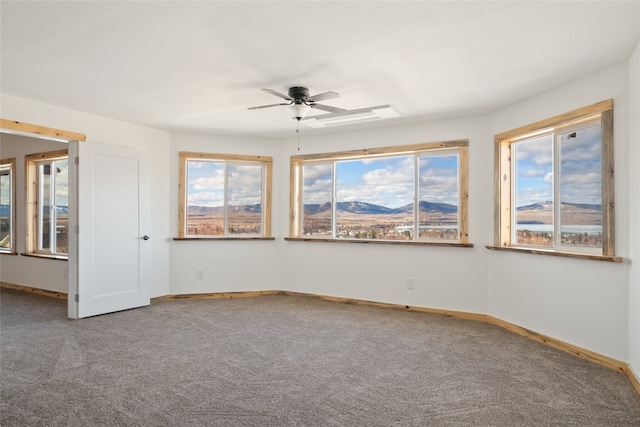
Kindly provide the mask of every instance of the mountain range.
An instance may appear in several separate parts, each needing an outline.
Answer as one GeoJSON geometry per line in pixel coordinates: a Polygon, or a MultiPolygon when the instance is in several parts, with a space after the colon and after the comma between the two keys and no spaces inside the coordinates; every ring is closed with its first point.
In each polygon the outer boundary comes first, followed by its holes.
{"type": "MultiPolygon", "coordinates": [[[[193,215],[222,214],[224,211],[224,207],[216,207],[202,206],[190,205],[188,208],[188,215],[193,215]]],[[[252,205],[246,205],[238,206],[236,212],[247,213],[261,213],[261,204],[254,204],[252,205]]]]}
{"type": "MultiPolygon", "coordinates": [[[[408,204],[397,208],[390,208],[383,206],[362,202],[353,201],[355,202],[337,202],[337,210],[357,214],[396,214],[409,213],[413,211],[413,203],[408,204]]],[[[458,212],[457,206],[449,204],[420,201],[419,206],[420,210],[424,212],[445,213],[445,214],[458,212]]],[[[193,215],[200,215],[218,213],[223,213],[223,207],[189,206],[188,214],[193,215]]],[[[546,201],[518,207],[516,211],[546,211],[552,209],[552,202],[546,201]]],[[[331,204],[327,202],[323,204],[306,204],[304,207],[305,214],[310,215],[321,213],[331,209],[331,204]]],[[[572,207],[578,210],[593,211],[601,212],[603,206],[595,204],[562,203],[566,207],[572,207]]],[[[262,208],[260,204],[238,206],[244,213],[260,213],[262,208]]],[[[9,205],[2,204],[0,207],[0,216],[9,216],[9,205]]],[[[58,206],[56,209],[58,214],[68,214],[68,206],[58,206]]]]}
{"type": "MultiPolygon", "coordinates": [[[[5,217],[9,216],[10,212],[10,206],[5,204],[1,204],[0,207],[0,216],[5,217]]],[[[68,207],[66,206],[57,206],[56,209],[57,214],[60,214],[65,215],[69,213],[68,207]]],[[[45,206],[45,210],[48,210],[49,206],[45,206]]]]}
{"type": "MultiPolygon", "coordinates": [[[[413,203],[408,204],[397,208],[393,208],[362,202],[353,201],[355,202],[337,202],[336,210],[356,214],[401,214],[413,212],[413,203]]],[[[449,213],[456,213],[458,210],[457,206],[444,203],[438,203],[423,201],[419,201],[419,208],[421,212],[431,212],[448,214],[449,213]]],[[[329,211],[332,205],[328,202],[323,204],[304,204],[304,211],[306,215],[311,215],[329,211]]]]}
{"type": "MultiPolygon", "coordinates": [[[[553,209],[553,203],[550,201],[546,201],[544,202],[539,202],[523,206],[517,207],[517,211],[544,211],[553,209]]],[[[562,202],[562,207],[572,207],[579,210],[596,211],[602,211],[602,205],[592,204],[563,203],[562,202]]]]}
{"type": "MultiPolygon", "coordinates": [[[[362,202],[355,201],[353,202],[338,202],[336,207],[338,211],[346,212],[356,214],[404,214],[413,212],[413,203],[408,204],[397,208],[393,208],[362,202]]],[[[421,212],[431,212],[443,214],[457,213],[458,207],[450,204],[421,201],[419,205],[421,212]]],[[[193,206],[193,205],[188,207],[188,215],[195,215],[220,214],[224,211],[222,207],[193,206]]],[[[304,211],[306,215],[312,215],[330,211],[332,206],[328,202],[323,204],[305,204],[304,211]]],[[[253,205],[238,206],[238,210],[244,213],[261,213],[261,204],[255,204],[253,205]]]]}

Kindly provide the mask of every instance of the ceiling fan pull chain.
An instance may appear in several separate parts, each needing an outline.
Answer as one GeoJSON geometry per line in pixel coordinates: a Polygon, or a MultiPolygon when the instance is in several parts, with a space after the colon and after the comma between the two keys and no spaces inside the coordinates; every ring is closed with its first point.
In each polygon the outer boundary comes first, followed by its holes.
{"type": "Polygon", "coordinates": [[[299,120],[297,120],[297,126],[296,130],[297,134],[297,151],[300,151],[300,141],[299,124],[299,120]]]}

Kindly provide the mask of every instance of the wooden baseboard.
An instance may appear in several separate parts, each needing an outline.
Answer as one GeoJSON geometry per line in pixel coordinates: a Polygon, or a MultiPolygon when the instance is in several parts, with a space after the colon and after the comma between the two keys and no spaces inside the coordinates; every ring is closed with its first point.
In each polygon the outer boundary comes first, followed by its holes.
{"type": "Polygon", "coordinates": [[[169,301],[185,300],[208,299],[222,299],[241,298],[245,298],[269,295],[278,295],[280,291],[271,291],[267,290],[265,291],[230,292],[212,293],[184,294],[174,294],[151,298],[151,304],[169,301]]]}
{"type": "Polygon", "coordinates": [[[598,364],[605,367],[619,371],[626,374],[629,369],[628,365],[624,362],[600,354],[548,336],[529,330],[495,317],[491,316],[487,316],[487,323],[501,327],[517,334],[560,350],[574,355],[581,358],[598,364]]]}
{"type": "Polygon", "coordinates": [[[629,365],[627,365],[627,369],[625,372],[626,375],[629,379],[639,395],[640,395],[640,378],[633,370],[629,365]]]}
{"type": "Polygon", "coordinates": [[[384,308],[397,309],[407,311],[413,311],[417,312],[442,315],[469,320],[482,321],[486,321],[486,315],[474,313],[440,309],[429,308],[416,306],[386,303],[355,299],[314,294],[286,291],[281,291],[278,293],[282,295],[301,296],[319,299],[324,301],[337,302],[346,304],[370,306],[384,308]]]}
{"type": "Polygon", "coordinates": [[[41,289],[37,288],[14,284],[6,282],[0,282],[0,287],[10,289],[26,292],[32,293],[45,296],[66,300],[68,296],[66,293],[46,290],[41,289]]]}

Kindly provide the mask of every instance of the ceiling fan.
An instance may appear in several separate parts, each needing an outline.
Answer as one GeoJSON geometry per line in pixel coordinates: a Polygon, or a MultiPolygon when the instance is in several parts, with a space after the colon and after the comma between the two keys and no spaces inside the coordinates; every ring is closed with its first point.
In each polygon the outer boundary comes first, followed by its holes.
{"type": "Polygon", "coordinates": [[[287,106],[293,114],[293,118],[299,121],[304,118],[307,112],[312,108],[338,114],[343,113],[347,113],[349,110],[317,103],[317,101],[321,101],[340,97],[339,93],[331,91],[325,92],[312,96],[309,95],[309,90],[304,87],[299,87],[290,87],[287,95],[281,93],[271,89],[260,89],[263,91],[287,100],[289,102],[272,104],[247,108],[250,110],[266,108],[278,106],[287,106]]]}

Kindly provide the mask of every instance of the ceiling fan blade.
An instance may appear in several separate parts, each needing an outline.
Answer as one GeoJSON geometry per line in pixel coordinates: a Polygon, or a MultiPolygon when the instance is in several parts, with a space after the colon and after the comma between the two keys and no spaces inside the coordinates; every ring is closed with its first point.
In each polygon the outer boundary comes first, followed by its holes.
{"type": "Polygon", "coordinates": [[[322,93],[309,97],[308,101],[313,102],[320,101],[337,98],[340,97],[340,94],[336,92],[330,91],[322,93]]]}
{"type": "Polygon", "coordinates": [[[282,98],[288,100],[293,100],[292,98],[288,96],[274,90],[270,89],[262,88],[264,89],[260,89],[263,91],[271,94],[282,98]]]}
{"type": "Polygon", "coordinates": [[[310,106],[313,108],[337,114],[344,113],[348,112],[349,110],[336,107],[329,106],[321,104],[311,104],[310,106]]]}
{"type": "Polygon", "coordinates": [[[282,106],[291,105],[288,103],[279,103],[275,104],[272,104],[259,106],[253,107],[249,107],[248,110],[252,110],[266,108],[278,106],[282,106]]]}

